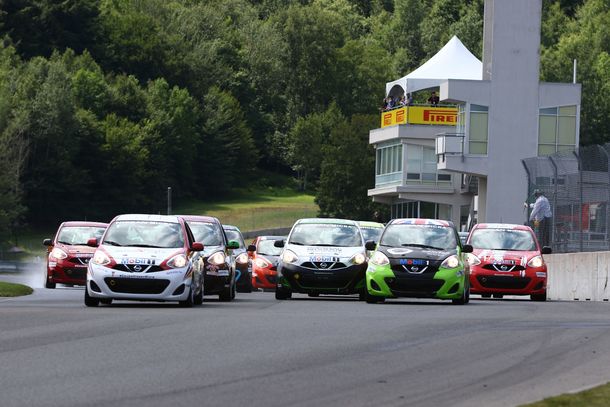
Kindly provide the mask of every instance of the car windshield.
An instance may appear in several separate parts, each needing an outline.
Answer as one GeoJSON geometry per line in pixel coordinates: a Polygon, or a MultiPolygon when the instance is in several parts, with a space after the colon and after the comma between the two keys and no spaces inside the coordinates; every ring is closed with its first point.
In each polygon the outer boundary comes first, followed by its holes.
{"type": "Polygon", "coordinates": [[[110,225],[102,243],[107,245],[118,246],[146,247],[163,248],[178,248],[184,246],[184,235],[180,224],[176,223],[145,221],[116,221],[110,225]]]}
{"type": "Polygon", "coordinates": [[[336,224],[296,224],[290,236],[289,244],[312,246],[326,246],[353,247],[362,246],[362,240],[360,231],[358,227],[352,225],[336,224]]]}
{"type": "Polygon", "coordinates": [[[441,250],[450,250],[455,249],[458,244],[456,240],[455,232],[451,227],[429,224],[424,225],[404,224],[393,224],[387,226],[380,242],[381,246],[401,247],[399,246],[407,247],[411,246],[416,247],[429,248],[441,250]]]}
{"type": "Polygon", "coordinates": [[[207,222],[194,222],[190,221],[188,224],[194,236],[196,242],[201,242],[205,246],[220,246],[223,242],[222,237],[222,233],[219,225],[213,223],[207,222]]]}
{"type": "Polygon", "coordinates": [[[229,229],[225,229],[225,231],[228,240],[233,240],[238,242],[239,244],[239,248],[244,248],[245,244],[241,235],[239,231],[229,229]]]}
{"type": "Polygon", "coordinates": [[[378,242],[381,235],[383,231],[383,228],[373,228],[361,227],[361,231],[363,235],[364,240],[367,241],[373,241],[378,242]]]}
{"type": "Polygon", "coordinates": [[[267,240],[260,240],[258,243],[256,253],[262,255],[279,256],[282,250],[281,248],[278,248],[274,246],[274,244],[275,240],[269,239],[265,239],[267,240]]]}
{"type": "Polygon", "coordinates": [[[536,244],[531,233],[527,230],[501,229],[487,229],[481,228],[474,231],[470,239],[470,244],[475,248],[480,249],[503,250],[528,251],[533,251],[537,250],[536,244]]]}
{"type": "Polygon", "coordinates": [[[92,238],[100,239],[103,234],[105,230],[105,227],[79,226],[78,227],[72,226],[67,226],[60,229],[56,242],[68,245],[86,245],[88,240],[92,238]]]}

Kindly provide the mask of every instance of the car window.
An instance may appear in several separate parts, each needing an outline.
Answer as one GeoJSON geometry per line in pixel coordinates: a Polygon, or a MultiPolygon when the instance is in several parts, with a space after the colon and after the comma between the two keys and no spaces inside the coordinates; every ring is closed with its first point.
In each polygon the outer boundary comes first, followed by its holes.
{"type": "Polygon", "coordinates": [[[184,235],[181,225],[177,223],[142,221],[116,221],[110,225],[102,243],[103,244],[118,246],[152,247],[161,248],[176,248],[184,246],[184,235]]]}
{"type": "Polygon", "coordinates": [[[205,246],[219,246],[223,244],[222,233],[219,225],[209,222],[199,222],[189,221],[188,224],[194,236],[196,242],[201,242],[205,246]]]}
{"type": "Polygon", "coordinates": [[[401,224],[392,224],[387,226],[380,241],[380,245],[396,247],[405,246],[425,247],[446,250],[450,250],[455,249],[458,244],[454,230],[450,227],[435,225],[431,224],[427,225],[401,224]]]}
{"type": "Polygon", "coordinates": [[[362,246],[362,239],[360,231],[358,227],[352,225],[334,224],[297,224],[294,228],[290,236],[289,244],[313,246],[328,246],[351,247],[362,246]]]}
{"type": "Polygon", "coordinates": [[[481,249],[504,250],[527,251],[532,251],[537,250],[535,242],[531,233],[526,230],[502,229],[488,229],[480,228],[473,231],[470,239],[470,243],[474,248],[481,249]]]}
{"type": "Polygon", "coordinates": [[[375,228],[361,227],[361,231],[363,235],[364,240],[367,241],[373,241],[378,242],[381,235],[383,231],[383,228],[375,228]]]}
{"type": "Polygon", "coordinates": [[[103,234],[105,230],[105,227],[72,226],[71,226],[68,226],[61,228],[58,234],[57,242],[68,245],[86,245],[88,240],[92,238],[100,239],[103,234]]]}
{"type": "Polygon", "coordinates": [[[225,231],[228,240],[234,240],[238,242],[239,244],[239,248],[245,248],[245,244],[241,235],[238,231],[229,229],[225,229],[225,231]]]}
{"type": "Polygon", "coordinates": [[[258,244],[256,252],[261,255],[279,256],[282,250],[281,248],[278,248],[274,246],[274,244],[275,240],[269,239],[267,240],[260,240],[258,244]]]}

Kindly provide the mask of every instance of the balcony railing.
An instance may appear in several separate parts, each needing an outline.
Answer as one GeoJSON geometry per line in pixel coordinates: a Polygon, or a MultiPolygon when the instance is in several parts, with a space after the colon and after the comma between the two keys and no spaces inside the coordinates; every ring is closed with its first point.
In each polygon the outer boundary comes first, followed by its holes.
{"type": "Polygon", "coordinates": [[[452,105],[441,105],[437,106],[423,105],[414,105],[412,106],[405,106],[386,111],[381,111],[381,128],[394,125],[401,124],[433,125],[456,126],[458,108],[452,105]]]}

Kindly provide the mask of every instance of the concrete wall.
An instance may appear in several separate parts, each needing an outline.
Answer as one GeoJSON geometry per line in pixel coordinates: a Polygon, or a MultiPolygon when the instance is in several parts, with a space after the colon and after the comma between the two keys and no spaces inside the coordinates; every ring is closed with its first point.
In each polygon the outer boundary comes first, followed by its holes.
{"type": "Polygon", "coordinates": [[[548,268],[547,295],[548,299],[553,300],[602,301],[610,301],[609,272],[610,252],[584,252],[582,253],[572,253],[545,255],[544,258],[548,268]]]}

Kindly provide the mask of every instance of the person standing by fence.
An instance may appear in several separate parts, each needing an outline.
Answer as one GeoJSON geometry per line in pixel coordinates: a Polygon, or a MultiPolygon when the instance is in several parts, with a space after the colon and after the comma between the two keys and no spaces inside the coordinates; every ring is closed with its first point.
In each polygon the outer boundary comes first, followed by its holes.
{"type": "Polygon", "coordinates": [[[549,201],[541,190],[534,190],[534,196],[536,199],[535,203],[531,204],[530,205],[532,209],[529,219],[532,224],[537,231],[539,238],[539,243],[543,246],[550,246],[552,213],[549,201]]]}

